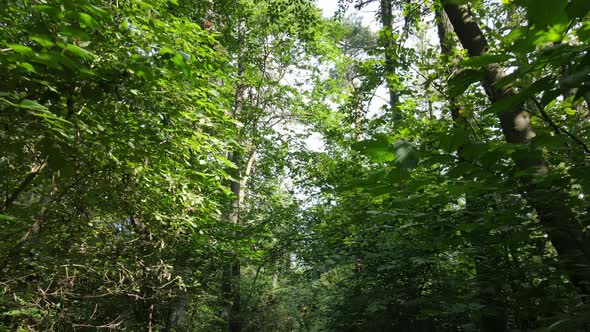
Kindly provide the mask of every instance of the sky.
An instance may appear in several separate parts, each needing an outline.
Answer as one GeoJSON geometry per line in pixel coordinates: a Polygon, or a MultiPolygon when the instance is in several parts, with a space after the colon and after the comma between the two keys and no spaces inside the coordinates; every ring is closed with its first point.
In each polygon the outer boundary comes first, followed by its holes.
{"type": "MultiPolygon", "coordinates": [[[[355,10],[351,5],[347,13],[348,14],[354,13],[361,18],[364,25],[369,26],[374,31],[378,31],[380,28],[379,23],[376,19],[376,14],[379,8],[378,6],[378,2],[372,2],[360,11],[355,10]]],[[[316,0],[316,4],[322,11],[325,18],[333,17],[338,8],[338,0],[316,0]]],[[[324,151],[323,137],[318,133],[312,133],[306,140],[307,148],[312,151],[324,151]]],[[[372,102],[369,113],[374,115],[383,103],[381,101],[376,104],[372,102]]],[[[380,95],[385,95],[385,91],[382,87],[377,94],[380,95]]]]}
{"type": "Polygon", "coordinates": [[[338,0],[316,0],[318,7],[322,9],[325,18],[326,17],[330,17],[334,14],[337,9],[338,5],[338,0]]]}
{"type": "MultiPolygon", "coordinates": [[[[364,24],[370,27],[375,31],[379,30],[379,25],[375,18],[375,14],[377,13],[378,9],[378,2],[372,2],[360,11],[357,11],[353,9],[349,9],[348,13],[355,11],[357,15],[361,17],[364,24]]],[[[338,8],[338,0],[316,0],[316,3],[321,10],[322,8],[323,16],[327,18],[332,17],[338,8]]]]}

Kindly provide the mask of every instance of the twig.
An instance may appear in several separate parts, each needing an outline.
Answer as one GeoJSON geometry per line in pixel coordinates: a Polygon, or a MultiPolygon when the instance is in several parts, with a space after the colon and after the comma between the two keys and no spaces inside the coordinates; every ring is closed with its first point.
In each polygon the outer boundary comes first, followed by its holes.
{"type": "Polygon", "coordinates": [[[557,134],[565,133],[568,136],[575,142],[580,145],[587,154],[590,154],[590,150],[587,145],[574,135],[564,128],[560,128],[549,116],[540,102],[534,97],[529,97],[534,103],[538,109],[541,114],[543,119],[548,122],[550,126],[554,129],[557,134]]]}
{"type": "Polygon", "coordinates": [[[75,323],[71,325],[74,327],[84,327],[96,329],[117,329],[121,324],[123,321],[120,316],[118,316],[112,321],[106,324],[101,325],[81,324],[77,324],[75,323]]]}
{"type": "Polygon", "coordinates": [[[47,164],[47,157],[41,163],[33,165],[29,173],[21,183],[17,189],[13,192],[11,196],[7,198],[0,209],[0,212],[6,212],[11,206],[18,197],[26,188],[36,177],[45,167],[47,164]]]}

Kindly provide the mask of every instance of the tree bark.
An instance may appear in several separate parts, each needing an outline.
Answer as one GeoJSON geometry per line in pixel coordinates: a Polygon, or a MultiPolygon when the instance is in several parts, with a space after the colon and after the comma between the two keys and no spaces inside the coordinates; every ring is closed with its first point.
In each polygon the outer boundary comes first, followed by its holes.
{"type": "MultiPolygon", "coordinates": [[[[536,211],[540,222],[556,250],[561,264],[575,287],[584,295],[590,294],[590,250],[584,239],[584,233],[568,204],[569,195],[558,181],[551,181],[548,169],[543,159],[540,151],[532,151],[513,156],[515,162],[519,169],[528,175],[521,178],[524,189],[523,196],[536,211]]],[[[471,57],[486,55],[488,48],[488,43],[468,6],[452,4],[443,0],[444,9],[448,16],[462,45],[471,57]]],[[[528,144],[535,134],[530,121],[530,117],[521,104],[499,114],[501,128],[508,143],[521,145],[528,144]]],[[[495,63],[486,66],[483,84],[486,93],[491,102],[495,103],[515,95],[516,91],[511,87],[502,87],[495,85],[505,74],[500,64],[495,63]]]]}
{"type": "MultiPolygon", "coordinates": [[[[505,300],[501,293],[502,285],[504,281],[502,274],[497,272],[501,260],[493,249],[495,243],[486,243],[487,239],[470,234],[466,237],[475,247],[475,253],[472,257],[474,261],[479,298],[483,307],[480,313],[480,331],[485,332],[502,332],[508,330],[508,318],[506,312],[505,300]]],[[[448,55],[455,45],[452,36],[453,28],[446,13],[442,10],[436,11],[438,33],[441,50],[441,54],[448,55]]],[[[487,201],[470,196],[466,196],[465,211],[467,215],[465,222],[474,223],[484,219],[483,208],[487,206],[487,201]]],[[[451,114],[454,126],[458,127],[462,119],[464,123],[463,130],[467,130],[467,119],[461,118],[456,100],[451,100],[451,114]]],[[[462,145],[457,151],[460,162],[464,161],[462,150],[462,145]]]]}
{"type": "MultiPolygon", "coordinates": [[[[223,269],[222,282],[222,289],[224,297],[224,311],[222,315],[226,318],[226,322],[225,331],[232,332],[238,332],[243,329],[241,317],[241,297],[240,282],[241,274],[239,257],[233,252],[232,256],[225,265],[223,269]]],[[[236,167],[233,176],[234,180],[229,184],[234,197],[230,203],[228,221],[232,225],[237,225],[240,221],[240,210],[243,205],[245,197],[245,188],[255,160],[255,151],[252,151],[245,164],[241,153],[237,151],[229,153],[228,159],[233,162],[236,167]]],[[[238,52],[237,56],[238,78],[238,82],[236,87],[233,111],[233,117],[238,120],[241,117],[246,93],[244,57],[245,55],[243,42],[244,34],[244,29],[242,23],[238,27],[238,52]]],[[[231,233],[235,236],[239,236],[239,234],[231,233]]]]}
{"type": "MultiPolygon", "coordinates": [[[[237,332],[242,330],[241,323],[239,318],[240,312],[240,278],[241,276],[239,259],[234,252],[225,264],[223,274],[222,288],[224,295],[224,311],[223,315],[226,319],[227,324],[225,330],[229,332],[237,332]]],[[[242,180],[240,178],[240,171],[242,159],[242,155],[237,152],[232,152],[229,159],[236,165],[237,169],[234,175],[235,180],[231,181],[230,188],[234,196],[230,204],[228,222],[232,225],[237,225],[240,220],[240,207],[243,200],[242,180]]],[[[237,115],[241,110],[245,87],[240,83],[237,89],[234,111],[237,115]]],[[[237,236],[232,230],[232,235],[237,236]]]]}
{"type": "Polygon", "coordinates": [[[396,76],[395,63],[396,65],[394,45],[391,35],[393,31],[393,21],[392,0],[381,0],[380,5],[382,27],[386,32],[385,36],[382,36],[384,49],[385,63],[385,74],[389,96],[389,100],[390,108],[393,113],[394,125],[397,125],[402,116],[396,106],[400,100],[394,85],[395,83],[392,77],[396,76]]]}

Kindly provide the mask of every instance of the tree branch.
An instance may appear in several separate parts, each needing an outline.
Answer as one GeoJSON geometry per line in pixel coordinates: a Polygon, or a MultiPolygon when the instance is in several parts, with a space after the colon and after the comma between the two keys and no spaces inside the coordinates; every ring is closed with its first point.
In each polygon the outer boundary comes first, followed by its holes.
{"type": "Polygon", "coordinates": [[[47,164],[47,160],[43,160],[40,164],[33,165],[29,173],[21,183],[17,189],[6,199],[2,206],[0,210],[1,213],[6,212],[12,205],[17,198],[36,177],[40,172],[44,168],[45,168],[47,164]]]}
{"type": "Polygon", "coordinates": [[[574,135],[564,128],[560,128],[549,116],[546,112],[542,104],[534,97],[529,97],[533,102],[541,114],[541,118],[548,122],[549,124],[554,130],[558,134],[565,133],[569,137],[575,142],[580,145],[587,154],[590,154],[590,150],[587,145],[574,135]]]}

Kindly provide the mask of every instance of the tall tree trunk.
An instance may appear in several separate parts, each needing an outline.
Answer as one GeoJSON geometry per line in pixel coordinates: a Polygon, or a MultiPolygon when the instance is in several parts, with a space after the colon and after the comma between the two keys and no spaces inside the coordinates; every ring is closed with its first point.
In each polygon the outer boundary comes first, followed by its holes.
{"type": "MultiPolygon", "coordinates": [[[[508,322],[504,297],[501,292],[504,277],[497,271],[501,261],[494,249],[494,243],[489,243],[485,237],[490,234],[481,234],[481,236],[474,236],[470,234],[467,238],[475,248],[473,258],[475,265],[476,279],[479,290],[479,297],[483,307],[480,313],[480,331],[485,332],[500,332],[507,331],[508,322]]],[[[452,35],[453,29],[448,17],[443,10],[438,10],[436,14],[439,40],[442,54],[447,56],[454,46],[452,35]]],[[[484,212],[483,208],[487,206],[486,201],[475,197],[467,196],[465,209],[467,222],[471,223],[484,221],[484,212]]],[[[455,126],[459,126],[463,121],[463,130],[467,130],[467,119],[461,118],[456,100],[451,100],[452,105],[451,114],[455,126]]],[[[464,160],[461,146],[457,151],[460,162],[464,160]]]]}
{"type": "MultiPolygon", "coordinates": [[[[242,330],[242,326],[240,316],[241,306],[240,277],[241,278],[239,257],[235,253],[231,253],[231,257],[229,257],[223,268],[222,281],[222,289],[224,300],[224,307],[222,315],[226,319],[225,331],[230,332],[237,332],[242,330]]],[[[243,202],[242,173],[243,157],[241,153],[237,151],[231,151],[227,158],[237,166],[233,175],[234,180],[230,181],[230,189],[234,196],[230,204],[228,216],[228,222],[233,225],[237,225],[240,220],[240,208],[243,202]]],[[[238,73],[238,82],[236,87],[233,111],[233,117],[238,120],[242,112],[246,90],[245,81],[243,38],[242,24],[238,28],[238,53],[237,57],[238,73]]],[[[231,235],[238,235],[234,233],[231,235]]]]}
{"type": "MultiPolygon", "coordinates": [[[[536,211],[541,224],[558,253],[560,262],[573,284],[581,294],[590,294],[590,250],[584,240],[584,234],[568,204],[569,196],[560,183],[556,183],[550,179],[548,170],[543,159],[540,151],[533,151],[514,156],[515,164],[530,176],[522,177],[524,187],[523,196],[536,211]]],[[[466,5],[455,5],[443,0],[444,9],[448,16],[462,45],[472,57],[486,54],[488,49],[488,43],[481,29],[475,20],[471,11],[466,5]]],[[[501,127],[507,142],[513,144],[527,144],[535,136],[528,113],[524,110],[523,105],[518,105],[499,114],[501,127]]],[[[500,87],[495,84],[505,75],[502,67],[498,64],[490,64],[485,67],[485,77],[483,81],[484,90],[493,104],[515,95],[516,91],[510,87],[500,87]]]]}
{"type": "Polygon", "coordinates": [[[393,27],[393,21],[392,0],[381,0],[380,4],[381,20],[382,27],[386,34],[382,36],[383,40],[382,41],[384,47],[385,65],[385,75],[389,96],[390,109],[393,113],[394,126],[397,126],[401,116],[397,107],[399,101],[399,97],[396,90],[394,77],[396,76],[395,64],[396,65],[394,44],[392,39],[393,27]]]}
{"type": "MultiPolygon", "coordinates": [[[[236,253],[233,251],[224,266],[223,275],[222,288],[224,299],[224,311],[223,315],[226,319],[226,331],[231,332],[241,331],[241,323],[239,318],[240,312],[240,263],[236,253]]],[[[235,152],[231,154],[230,159],[238,168],[234,177],[236,180],[230,182],[230,188],[235,197],[231,200],[228,216],[228,222],[233,225],[237,225],[239,221],[241,203],[243,200],[243,192],[239,176],[239,172],[241,161],[241,154],[235,152]]],[[[233,236],[239,236],[239,234],[232,233],[233,236]]]]}

